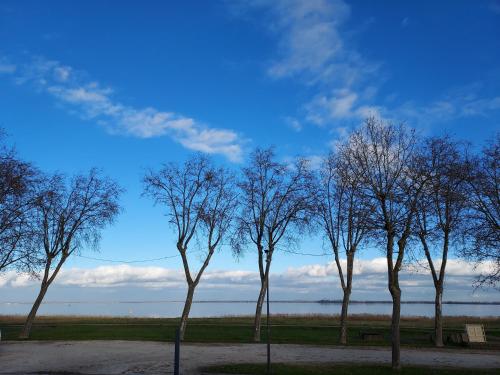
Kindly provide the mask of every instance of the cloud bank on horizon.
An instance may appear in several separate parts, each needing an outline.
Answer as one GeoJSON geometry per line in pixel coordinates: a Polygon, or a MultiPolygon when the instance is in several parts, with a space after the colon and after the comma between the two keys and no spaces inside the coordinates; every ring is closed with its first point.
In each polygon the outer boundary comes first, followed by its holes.
{"type": "MultiPolygon", "coordinates": [[[[154,266],[134,266],[123,264],[122,265],[100,266],[88,269],[74,268],[63,269],[55,282],[54,287],[91,288],[123,288],[136,287],[150,289],[166,290],[165,298],[168,298],[169,290],[183,290],[186,284],[183,270],[154,266]]],[[[281,295],[294,296],[298,299],[309,298],[332,298],[340,296],[336,264],[332,262],[325,264],[312,264],[296,267],[290,267],[284,272],[271,274],[274,299],[281,295]]],[[[257,289],[260,282],[258,272],[238,270],[210,270],[204,275],[200,284],[200,293],[209,290],[223,296],[219,299],[236,298],[254,298],[253,292],[257,289]]],[[[353,293],[363,298],[372,300],[383,299],[387,293],[386,278],[386,259],[381,257],[367,260],[361,259],[355,263],[354,276],[355,280],[353,293]]],[[[484,263],[477,267],[463,260],[451,259],[447,265],[446,294],[455,298],[469,297],[473,295],[472,283],[476,276],[489,270],[492,264],[484,263]]],[[[422,299],[432,300],[434,291],[430,274],[421,261],[404,270],[401,279],[401,285],[405,298],[409,300],[422,299]]],[[[20,293],[38,284],[38,280],[27,274],[20,274],[9,270],[0,276],[0,289],[14,288],[20,293]]],[[[494,292],[482,291],[483,296],[494,292]]],[[[343,267],[346,261],[342,259],[343,267]]]]}

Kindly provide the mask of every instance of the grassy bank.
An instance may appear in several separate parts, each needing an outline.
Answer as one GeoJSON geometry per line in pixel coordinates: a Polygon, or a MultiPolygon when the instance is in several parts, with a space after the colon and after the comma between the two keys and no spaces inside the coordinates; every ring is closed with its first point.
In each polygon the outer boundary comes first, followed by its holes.
{"type": "MultiPolygon", "coordinates": [[[[33,327],[31,339],[40,340],[134,340],[173,341],[178,323],[178,319],[158,318],[117,318],[95,317],[38,317],[33,327]]],[[[272,316],[271,338],[273,343],[283,343],[329,345],[336,345],[339,331],[339,321],[337,316],[312,316],[272,316]]],[[[186,335],[186,342],[193,342],[250,343],[252,336],[252,317],[227,317],[223,318],[190,318],[186,335]]],[[[349,345],[389,345],[390,318],[386,316],[352,315],[349,330],[349,345]],[[382,340],[368,341],[360,339],[363,332],[373,332],[382,334],[382,340]]],[[[404,346],[432,347],[431,336],[433,330],[433,320],[428,318],[403,318],[401,325],[401,341],[404,346]]],[[[453,317],[444,319],[445,335],[464,331],[464,323],[483,323],[487,334],[491,341],[486,347],[500,349],[500,318],[481,318],[453,317]]],[[[23,324],[24,318],[19,316],[0,316],[0,326],[3,340],[16,340],[23,324]]],[[[262,339],[266,339],[265,328],[262,339]]],[[[459,345],[447,344],[452,348],[459,345]]]]}
{"type": "MultiPolygon", "coordinates": [[[[273,375],[362,375],[366,374],[375,375],[385,375],[394,374],[390,367],[386,366],[367,366],[345,365],[331,364],[333,365],[296,365],[274,364],[272,368],[273,375]]],[[[423,374],[434,375],[459,375],[500,374],[500,370],[444,369],[435,369],[427,367],[405,367],[397,374],[406,375],[419,375],[423,374]]],[[[237,364],[231,365],[214,366],[203,370],[208,373],[227,374],[266,374],[266,369],[265,365],[255,364],[237,364]]]]}

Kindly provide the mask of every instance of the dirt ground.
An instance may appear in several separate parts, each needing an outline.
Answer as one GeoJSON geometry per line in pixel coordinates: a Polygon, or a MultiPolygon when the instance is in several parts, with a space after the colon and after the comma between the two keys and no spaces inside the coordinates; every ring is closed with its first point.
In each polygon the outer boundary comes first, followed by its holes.
{"type": "MultiPolygon", "coordinates": [[[[18,374],[62,372],[66,374],[164,374],[173,373],[174,346],[170,343],[129,341],[95,341],[41,342],[32,341],[28,342],[0,342],[0,374],[18,374]]],[[[386,348],[351,348],[279,344],[272,346],[272,360],[276,362],[297,363],[301,362],[378,363],[390,363],[390,350],[386,348]]],[[[184,344],[181,350],[181,373],[187,375],[200,374],[200,367],[231,362],[265,362],[266,354],[266,346],[262,344],[243,344],[235,345],[213,344],[184,344]]],[[[500,368],[500,353],[458,350],[402,349],[402,364],[477,368],[500,368]]]]}

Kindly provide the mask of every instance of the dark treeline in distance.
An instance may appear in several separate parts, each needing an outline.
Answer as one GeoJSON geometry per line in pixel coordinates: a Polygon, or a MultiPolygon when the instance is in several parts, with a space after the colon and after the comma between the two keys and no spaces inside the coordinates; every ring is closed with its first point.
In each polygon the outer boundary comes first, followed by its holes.
{"type": "MultiPolygon", "coordinates": [[[[493,136],[479,152],[449,136],[421,137],[412,129],[402,124],[394,124],[375,118],[369,118],[324,157],[322,165],[316,170],[306,158],[297,158],[291,162],[281,162],[273,149],[255,149],[237,174],[216,166],[208,156],[194,153],[184,164],[169,163],[147,173],[144,179],[145,193],[166,213],[168,222],[175,232],[175,243],[165,245],[166,249],[176,248],[182,260],[187,286],[187,294],[181,318],[181,337],[184,337],[195,290],[211,260],[223,245],[230,245],[236,257],[256,250],[260,282],[255,311],[253,340],[260,341],[261,315],[274,253],[281,251],[291,252],[312,235],[321,235],[335,262],[343,297],[341,301],[322,300],[318,303],[341,303],[341,326],[339,343],[347,344],[349,303],[388,303],[388,301],[350,301],[356,255],[363,247],[378,248],[387,260],[387,286],[392,298],[391,342],[393,369],[400,369],[400,312],[402,303],[429,303],[429,301],[403,301],[398,275],[404,266],[414,262],[425,263],[435,288],[435,346],[443,346],[442,303],[467,303],[443,300],[447,261],[450,255],[461,257],[476,264],[487,263],[489,272],[478,276],[475,287],[500,285],[500,133],[493,136]],[[193,273],[192,252],[201,258],[201,267],[193,273]]],[[[5,136],[0,136],[0,272],[11,269],[38,275],[41,281],[40,292],[28,317],[21,336],[28,337],[33,320],[47,290],[68,258],[74,254],[97,246],[102,230],[114,221],[120,210],[118,200],[122,190],[115,182],[95,169],[69,179],[60,175],[47,175],[19,157],[15,151],[5,145],[5,136]]]]}
{"type": "MultiPolygon", "coordinates": [[[[441,304],[447,304],[454,305],[452,304],[461,305],[500,305],[500,301],[493,302],[481,301],[480,302],[474,301],[442,301],[441,304]]],[[[391,304],[393,301],[383,300],[351,300],[349,304],[391,304]]],[[[416,300],[406,301],[402,300],[400,304],[435,304],[435,301],[425,300],[416,300]]],[[[344,300],[321,300],[317,301],[313,301],[314,303],[329,304],[341,304],[344,300]]],[[[289,301],[294,302],[300,303],[303,301],[289,301]]],[[[289,302],[287,301],[273,301],[276,302],[289,302]]],[[[303,303],[307,303],[305,300],[303,303]]]]}

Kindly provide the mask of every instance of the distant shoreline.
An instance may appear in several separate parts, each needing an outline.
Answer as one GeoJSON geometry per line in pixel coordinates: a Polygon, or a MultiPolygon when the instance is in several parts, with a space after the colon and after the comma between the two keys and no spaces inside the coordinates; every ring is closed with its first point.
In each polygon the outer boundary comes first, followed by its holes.
{"type": "MultiPolygon", "coordinates": [[[[44,304],[87,304],[91,303],[100,304],[133,304],[166,303],[184,303],[184,300],[148,300],[144,301],[44,301],[44,304]]],[[[283,303],[314,304],[342,304],[342,300],[276,300],[269,303],[283,303]]],[[[500,305],[500,301],[491,302],[481,301],[443,301],[442,304],[455,305],[500,305]]],[[[255,300],[201,300],[199,301],[193,301],[193,303],[255,303],[255,300]]],[[[384,300],[354,300],[349,302],[352,304],[392,304],[392,301],[384,300]]],[[[31,301],[0,301],[0,304],[17,304],[21,305],[34,303],[31,301]]],[[[401,301],[402,304],[434,304],[434,301],[401,301]]]]}

